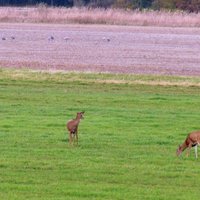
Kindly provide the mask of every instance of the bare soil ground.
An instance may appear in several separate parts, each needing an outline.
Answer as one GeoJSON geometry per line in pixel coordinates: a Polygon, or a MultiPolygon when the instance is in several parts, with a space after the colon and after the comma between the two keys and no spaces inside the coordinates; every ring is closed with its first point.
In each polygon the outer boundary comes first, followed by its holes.
{"type": "Polygon", "coordinates": [[[200,76],[200,28],[182,28],[150,27],[109,26],[97,25],[63,25],[41,24],[24,24],[0,23],[0,67],[30,68],[36,70],[59,70],[70,71],[93,72],[123,73],[146,74],[181,75],[187,75],[200,76]],[[48,40],[49,36],[53,36],[54,40],[48,40]],[[16,38],[12,39],[13,35],[16,38]]]}

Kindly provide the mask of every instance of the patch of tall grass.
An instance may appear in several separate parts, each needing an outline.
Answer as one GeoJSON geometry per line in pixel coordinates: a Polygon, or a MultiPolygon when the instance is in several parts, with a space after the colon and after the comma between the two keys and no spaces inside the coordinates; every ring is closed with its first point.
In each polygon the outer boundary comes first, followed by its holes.
{"type": "Polygon", "coordinates": [[[0,22],[16,22],[39,23],[60,23],[67,24],[71,23],[82,24],[99,24],[122,25],[145,26],[157,26],[180,27],[200,27],[200,13],[189,13],[181,11],[161,11],[145,10],[141,11],[137,10],[128,10],[118,9],[110,8],[112,9],[92,8],[88,8],[84,7],[80,8],[72,7],[74,8],[54,7],[49,7],[42,5],[36,7],[26,7],[22,8],[14,7],[0,7],[0,22]]]}
{"type": "Polygon", "coordinates": [[[101,84],[110,84],[127,85],[125,84],[134,85],[134,84],[141,85],[164,86],[171,86],[192,87],[200,87],[200,78],[196,76],[195,77],[191,76],[173,76],[151,75],[144,75],[122,74],[99,73],[80,73],[61,71],[57,70],[53,71],[47,70],[29,70],[23,69],[25,70],[19,69],[19,70],[0,68],[0,72],[3,72],[5,78],[15,80],[30,80],[35,81],[39,80],[55,82],[72,82],[77,81],[88,84],[98,83],[101,84]]]}

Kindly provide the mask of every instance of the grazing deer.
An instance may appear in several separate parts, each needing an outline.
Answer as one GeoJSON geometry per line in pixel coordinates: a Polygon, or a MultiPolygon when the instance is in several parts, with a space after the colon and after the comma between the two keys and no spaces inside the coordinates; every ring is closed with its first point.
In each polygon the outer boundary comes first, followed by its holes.
{"type": "Polygon", "coordinates": [[[188,148],[187,152],[187,156],[189,156],[191,148],[194,147],[195,147],[195,154],[196,158],[198,157],[197,152],[197,146],[200,145],[200,131],[197,131],[193,132],[189,134],[188,135],[183,144],[178,146],[177,153],[176,151],[177,156],[181,156],[179,155],[187,148],[188,148]]]}
{"type": "Polygon", "coordinates": [[[83,119],[83,116],[85,112],[78,112],[76,118],[76,119],[69,120],[67,123],[67,125],[66,125],[69,132],[69,142],[71,145],[73,141],[76,141],[78,145],[78,127],[81,119],[83,119]]]}

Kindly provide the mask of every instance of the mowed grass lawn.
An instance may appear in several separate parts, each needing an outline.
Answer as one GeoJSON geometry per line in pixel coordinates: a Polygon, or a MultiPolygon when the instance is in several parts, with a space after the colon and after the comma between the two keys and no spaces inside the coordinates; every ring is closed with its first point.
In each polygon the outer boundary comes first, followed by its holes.
{"type": "Polygon", "coordinates": [[[81,199],[101,199],[124,200],[135,199],[139,200],[150,199],[182,199],[200,199],[200,158],[196,160],[194,155],[193,149],[189,158],[185,158],[185,153],[178,159],[175,154],[178,144],[182,143],[189,131],[200,129],[200,88],[197,84],[200,79],[170,77],[93,74],[54,74],[16,70],[10,70],[0,69],[0,76],[0,199],[21,200],[26,199],[65,199],[70,200],[81,199]],[[65,128],[66,121],[75,117],[77,111],[85,111],[85,118],[79,125],[79,146],[68,146],[68,135],[65,128]],[[148,85],[148,81],[159,81],[178,82],[180,85],[148,85]],[[194,82],[194,86],[185,86],[184,81],[194,82]],[[141,80],[145,81],[145,84],[137,84],[141,80]]]}

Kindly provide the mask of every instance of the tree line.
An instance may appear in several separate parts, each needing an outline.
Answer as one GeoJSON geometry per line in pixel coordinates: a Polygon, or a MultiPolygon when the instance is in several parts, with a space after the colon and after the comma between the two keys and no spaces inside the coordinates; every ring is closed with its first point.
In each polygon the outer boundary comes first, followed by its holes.
{"type": "Polygon", "coordinates": [[[44,4],[50,6],[61,6],[70,7],[77,6],[100,7],[107,8],[112,7],[116,8],[135,9],[153,9],[157,10],[166,9],[172,10],[176,9],[181,10],[185,10],[189,12],[199,12],[200,10],[200,0],[0,0],[0,6],[31,6],[40,4],[44,4]]]}

